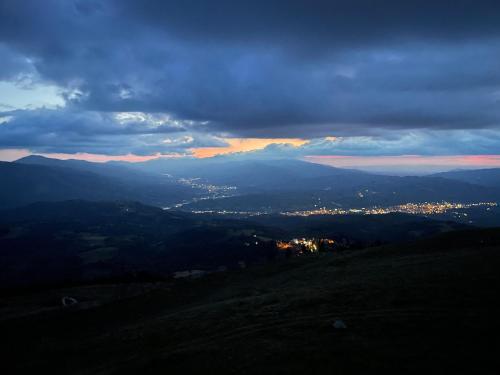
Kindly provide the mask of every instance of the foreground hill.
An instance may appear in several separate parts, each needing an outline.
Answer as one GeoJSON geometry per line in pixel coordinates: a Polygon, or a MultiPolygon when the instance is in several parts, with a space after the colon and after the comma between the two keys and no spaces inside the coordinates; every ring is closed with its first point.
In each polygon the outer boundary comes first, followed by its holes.
{"type": "Polygon", "coordinates": [[[123,286],[99,286],[65,289],[2,299],[1,319],[3,366],[13,372],[42,372],[74,374],[236,373],[241,374],[353,374],[368,373],[399,374],[498,373],[499,306],[497,302],[500,283],[500,229],[449,232],[434,239],[414,243],[292,259],[245,270],[211,275],[198,280],[123,286]],[[59,308],[61,296],[72,296],[80,301],[75,307],[59,308]]]}
{"type": "Polygon", "coordinates": [[[76,200],[72,201],[33,204],[28,206],[0,212],[0,287],[27,286],[86,282],[103,278],[158,277],[169,277],[172,272],[200,268],[210,270],[223,266],[234,266],[241,262],[258,262],[273,256],[275,249],[268,244],[271,236],[270,229],[258,224],[212,218],[203,220],[189,214],[167,212],[159,208],[132,202],[92,202],[76,200]]]}

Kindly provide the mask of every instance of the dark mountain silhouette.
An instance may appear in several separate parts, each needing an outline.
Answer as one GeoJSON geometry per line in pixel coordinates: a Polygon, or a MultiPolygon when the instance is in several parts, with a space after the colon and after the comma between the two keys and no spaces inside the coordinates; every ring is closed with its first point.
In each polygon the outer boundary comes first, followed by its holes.
{"type": "Polygon", "coordinates": [[[488,169],[468,170],[461,170],[438,173],[433,175],[434,176],[475,184],[485,186],[500,188],[500,168],[492,168],[488,169]]]}
{"type": "Polygon", "coordinates": [[[0,187],[0,208],[15,207],[39,201],[60,201],[74,199],[82,199],[95,201],[114,200],[136,200],[160,206],[174,203],[190,198],[197,193],[194,189],[189,189],[165,177],[152,175],[132,170],[119,166],[104,165],[77,161],[64,161],[39,157],[29,157],[13,163],[0,162],[0,173],[2,180],[0,187]]]}

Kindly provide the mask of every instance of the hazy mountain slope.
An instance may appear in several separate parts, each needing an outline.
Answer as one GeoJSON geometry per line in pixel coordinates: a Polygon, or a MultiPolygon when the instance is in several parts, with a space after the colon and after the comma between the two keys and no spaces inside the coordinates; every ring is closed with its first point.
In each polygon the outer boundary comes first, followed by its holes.
{"type": "Polygon", "coordinates": [[[49,158],[37,155],[32,155],[17,160],[13,163],[39,165],[53,167],[61,167],[90,172],[118,179],[131,185],[161,184],[167,187],[180,189],[179,184],[173,179],[158,173],[144,171],[131,167],[132,163],[100,163],[74,159],[64,160],[49,158]]]}
{"type": "MultiPolygon", "coordinates": [[[[174,160],[159,159],[133,164],[135,168],[187,177],[195,177],[216,184],[237,186],[242,194],[259,194],[258,199],[253,209],[269,206],[283,206],[280,201],[290,201],[289,206],[314,207],[307,204],[312,195],[335,204],[352,205],[386,205],[403,203],[447,200],[452,201],[472,201],[495,200],[500,199],[500,189],[475,185],[476,184],[437,177],[405,177],[378,175],[347,169],[337,168],[295,160],[269,160],[265,161],[251,160],[233,160],[222,158],[174,160]]],[[[201,208],[220,207],[230,209],[235,206],[231,202],[245,201],[246,197],[234,197],[226,200],[201,202],[192,206],[201,208]]],[[[247,205],[245,210],[251,208],[247,205]]]]}
{"type": "Polygon", "coordinates": [[[451,171],[439,173],[434,175],[440,177],[460,181],[476,184],[480,185],[493,187],[500,188],[500,168],[492,168],[490,169],[468,170],[451,171]]]}
{"type": "Polygon", "coordinates": [[[28,164],[21,162],[8,163],[0,162],[0,208],[19,206],[39,201],[60,201],[74,199],[83,199],[96,201],[105,200],[137,200],[156,205],[165,205],[175,203],[191,197],[197,193],[194,189],[188,188],[178,184],[174,184],[167,180],[162,180],[132,171],[128,176],[126,170],[117,170],[113,168],[105,170],[98,166],[94,166],[93,163],[83,164],[83,167],[74,167],[74,163],[68,163],[61,161],[39,159],[50,165],[28,164]]]}
{"type": "Polygon", "coordinates": [[[354,177],[368,175],[363,172],[352,170],[336,168],[295,160],[233,160],[222,157],[217,158],[173,160],[163,159],[152,160],[142,163],[135,163],[132,167],[147,171],[153,171],[157,173],[167,173],[181,177],[194,177],[201,178],[211,183],[236,186],[243,189],[248,188],[269,190],[274,189],[292,188],[301,186],[304,179],[328,177],[332,177],[349,179],[354,177]]]}
{"type": "Polygon", "coordinates": [[[124,199],[127,195],[127,188],[110,178],[84,171],[34,165],[0,162],[0,174],[1,178],[0,191],[0,208],[19,206],[38,201],[55,201],[73,199],[104,200],[124,199]]]}
{"type": "Polygon", "coordinates": [[[500,230],[452,232],[435,239],[410,244],[325,255],[320,257],[303,257],[234,273],[217,274],[198,280],[142,285],[143,295],[137,295],[138,286],[75,288],[2,299],[5,317],[10,310],[25,311],[25,317],[9,318],[0,322],[3,338],[4,366],[15,373],[58,369],[62,373],[148,374],[169,373],[321,374],[325,373],[356,374],[367,372],[390,374],[415,374],[474,373],[480,367],[483,374],[495,374],[499,364],[496,341],[500,333],[498,321],[498,288],[500,284],[500,230]],[[81,302],[75,308],[59,308],[62,295],[74,296],[81,302]],[[332,324],[340,319],[348,328],[336,330],[332,324]],[[133,297],[125,298],[129,289],[133,297]]]}

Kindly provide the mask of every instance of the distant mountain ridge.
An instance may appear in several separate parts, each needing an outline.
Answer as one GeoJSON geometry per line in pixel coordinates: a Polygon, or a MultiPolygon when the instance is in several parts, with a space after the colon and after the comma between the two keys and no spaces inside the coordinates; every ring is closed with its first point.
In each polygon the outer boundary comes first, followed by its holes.
{"type": "Polygon", "coordinates": [[[61,160],[61,159],[50,158],[38,155],[31,155],[14,161],[14,163],[19,164],[42,165],[40,166],[67,168],[90,172],[116,178],[128,182],[135,182],[139,179],[143,182],[158,182],[175,184],[174,181],[170,181],[166,178],[155,173],[151,173],[132,168],[126,164],[105,163],[91,162],[82,160],[74,159],[61,160]]]}
{"type": "Polygon", "coordinates": [[[225,210],[258,211],[266,207],[273,211],[299,209],[309,209],[320,206],[358,207],[432,201],[477,202],[482,201],[500,201],[500,170],[460,171],[417,177],[404,177],[373,174],[356,170],[337,168],[296,160],[237,160],[221,158],[198,159],[192,158],[161,158],[139,163],[95,163],[78,160],[60,160],[37,156],[30,156],[11,163],[1,163],[0,168],[4,183],[0,190],[0,207],[14,207],[38,201],[55,201],[72,199],[99,200],[134,200],[158,206],[168,206],[183,202],[188,210],[225,210]],[[227,198],[192,201],[196,197],[210,198],[210,188],[213,184],[237,187],[227,198]],[[178,183],[181,178],[191,179],[197,182],[192,184],[178,183]]]}
{"type": "Polygon", "coordinates": [[[489,168],[487,169],[465,170],[457,170],[446,172],[438,173],[431,176],[433,176],[459,181],[466,182],[484,186],[500,188],[500,168],[489,168]]]}
{"type": "Polygon", "coordinates": [[[167,173],[179,177],[188,178],[197,177],[214,184],[227,185],[233,185],[243,189],[250,189],[267,190],[299,187],[304,180],[315,178],[349,178],[368,175],[367,173],[355,170],[336,168],[293,159],[261,160],[236,160],[220,158],[194,159],[189,158],[185,159],[155,159],[144,162],[131,164],[130,167],[144,171],[164,174],[167,173]]]}
{"type": "Polygon", "coordinates": [[[27,157],[14,162],[0,162],[0,208],[16,207],[39,201],[61,201],[75,199],[82,199],[94,201],[125,200],[135,200],[160,206],[174,203],[193,197],[197,192],[193,189],[189,189],[163,176],[157,176],[119,166],[98,164],[75,160],[66,161],[41,157],[27,157]]]}

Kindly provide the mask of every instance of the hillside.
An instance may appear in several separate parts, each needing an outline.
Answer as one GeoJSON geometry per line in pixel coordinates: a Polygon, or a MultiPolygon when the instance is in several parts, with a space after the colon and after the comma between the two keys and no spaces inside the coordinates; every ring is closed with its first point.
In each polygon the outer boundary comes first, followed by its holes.
{"type": "Polygon", "coordinates": [[[50,167],[63,168],[88,172],[113,178],[128,184],[163,184],[172,187],[175,185],[175,181],[156,173],[150,173],[130,167],[130,163],[119,164],[117,163],[100,163],[74,159],[63,160],[36,155],[31,155],[14,161],[17,164],[23,164],[36,165],[50,167]]]}
{"type": "Polygon", "coordinates": [[[438,173],[433,176],[464,182],[471,183],[484,186],[500,188],[500,168],[488,168],[490,169],[466,170],[461,170],[438,173]]]}
{"type": "Polygon", "coordinates": [[[210,184],[236,186],[240,192],[247,193],[265,191],[274,191],[282,189],[302,190],[310,188],[310,181],[327,179],[329,181],[363,181],[369,178],[369,174],[359,171],[348,169],[337,168],[296,160],[234,160],[228,155],[203,159],[183,159],[179,160],[155,159],[140,163],[134,163],[128,166],[141,171],[153,173],[167,174],[183,178],[199,178],[210,184]]]}
{"type": "Polygon", "coordinates": [[[271,237],[276,235],[277,231],[259,224],[213,218],[207,221],[189,214],[164,211],[159,208],[132,202],[92,202],[72,201],[33,204],[28,206],[0,212],[0,289],[21,286],[42,286],[65,283],[79,283],[108,278],[137,278],[143,275],[154,278],[170,276],[172,272],[193,269],[213,270],[221,266],[236,266],[241,261],[250,263],[262,261],[275,255],[275,249],[270,244],[271,237]]]}
{"type": "Polygon", "coordinates": [[[3,365],[15,372],[51,372],[87,374],[223,373],[266,374],[374,373],[395,374],[474,373],[480,368],[482,374],[495,374],[499,364],[496,347],[499,331],[497,295],[500,278],[500,229],[446,233],[436,238],[405,245],[397,245],[318,256],[301,257],[240,271],[215,274],[197,280],[123,286],[98,286],[63,289],[2,299],[1,321],[3,365]],[[69,308],[59,307],[61,297],[66,295],[76,298],[81,303],[69,308]],[[341,321],[347,328],[335,328],[334,323],[341,321]]]}
{"type": "Polygon", "coordinates": [[[90,282],[103,279],[130,278],[167,278],[174,272],[195,269],[211,271],[221,268],[238,268],[241,263],[250,264],[266,262],[283,255],[276,248],[275,241],[300,237],[329,238],[351,247],[363,247],[375,243],[389,243],[427,237],[443,232],[467,227],[453,222],[437,221],[411,215],[349,216],[304,218],[266,217],[237,220],[208,215],[195,215],[188,213],[168,211],[134,202],[92,202],[74,201],[37,203],[15,209],[0,211],[0,288],[43,286],[55,284],[90,282]]]}
{"type": "Polygon", "coordinates": [[[0,173],[2,182],[0,186],[0,209],[20,206],[39,201],[60,201],[74,199],[83,199],[93,201],[116,200],[136,200],[155,205],[169,205],[192,197],[198,193],[195,189],[185,187],[172,182],[167,179],[149,175],[120,167],[105,167],[96,163],[89,163],[77,161],[63,161],[38,157],[31,157],[15,162],[0,162],[0,173]]]}

